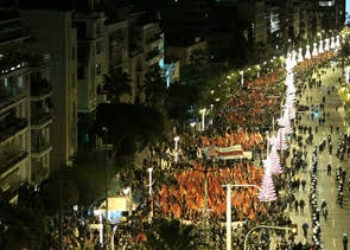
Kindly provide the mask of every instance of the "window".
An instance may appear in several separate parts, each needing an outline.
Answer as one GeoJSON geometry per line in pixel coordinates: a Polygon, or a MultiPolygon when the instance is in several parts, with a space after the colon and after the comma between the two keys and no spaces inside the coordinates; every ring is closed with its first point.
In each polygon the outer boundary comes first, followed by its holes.
{"type": "Polygon", "coordinates": [[[103,45],[102,41],[97,41],[96,44],[96,53],[99,54],[103,51],[103,45]]]}
{"type": "Polygon", "coordinates": [[[77,76],[78,80],[84,79],[85,74],[85,70],[84,67],[79,67],[77,71],[77,76]]]}
{"type": "Polygon", "coordinates": [[[5,77],[4,80],[4,87],[7,88],[9,83],[8,80],[9,79],[5,77]]]}
{"type": "Polygon", "coordinates": [[[24,84],[23,83],[23,76],[19,76],[18,79],[18,86],[19,88],[23,88],[24,84]]]}
{"type": "Polygon", "coordinates": [[[96,34],[100,34],[101,32],[101,24],[102,23],[98,22],[96,24],[96,34]]]}
{"type": "Polygon", "coordinates": [[[96,74],[99,75],[101,74],[102,70],[102,65],[103,64],[100,63],[96,64],[96,74]]]}

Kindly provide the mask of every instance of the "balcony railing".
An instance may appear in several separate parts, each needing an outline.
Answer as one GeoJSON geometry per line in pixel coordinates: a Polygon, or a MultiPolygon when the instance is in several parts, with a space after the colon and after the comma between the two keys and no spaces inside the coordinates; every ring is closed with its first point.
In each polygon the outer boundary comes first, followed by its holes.
{"type": "Polygon", "coordinates": [[[8,117],[0,123],[0,142],[5,140],[11,137],[20,131],[27,127],[27,120],[25,119],[13,117],[8,117]]]}
{"type": "MultiPolygon", "coordinates": [[[[26,96],[24,92],[18,91],[18,92],[14,94],[15,93],[8,94],[10,93],[4,94],[6,93],[0,93],[0,109],[2,109],[19,101],[25,97],[26,96]]],[[[1,92],[1,88],[0,90],[1,92]]]]}
{"type": "Polygon", "coordinates": [[[33,80],[31,83],[31,89],[30,87],[31,95],[31,96],[38,97],[43,96],[51,92],[52,90],[52,86],[48,82],[46,79],[36,79],[38,80],[33,80]]]}
{"type": "Polygon", "coordinates": [[[24,151],[12,149],[8,150],[6,150],[0,151],[0,173],[3,173],[12,168],[12,167],[26,158],[28,154],[24,151]]]}
{"type": "Polygon", "coordinates": [[[32,153],[36,153],[38,154],[43,152],[51,147],[51,144],[46,142],[39,142],[41,143],[32,144],[32,153]]]}
{"type": "Polygon", "coordinates": [[[150,52],[147,54],[147,60],[152,60],[152,59],[160,54],[159,50],[154,50],[150,52]]]}
{"type": "Polygon", "coordinates": [[[38,113],[32,114],[31,123],[34,126],[39,126],[51,120],[52,118],[51,114],[50,113],[42,112],[43,113],[38,113]]]}
{"type": "Polygon", "coordinates": [[[40,164],[32,164],[32,181],[38,183],[42,182],[43,180],[47,178],[49,173],[49,169],[44,167],[40,164]]]}
{"type": "Polygon", "coordinates": [[[158,33],[156,34],[151,37],[147,39],[147,43],[152,43],[161,39],[162,38],[161,33],[158,33]]]}

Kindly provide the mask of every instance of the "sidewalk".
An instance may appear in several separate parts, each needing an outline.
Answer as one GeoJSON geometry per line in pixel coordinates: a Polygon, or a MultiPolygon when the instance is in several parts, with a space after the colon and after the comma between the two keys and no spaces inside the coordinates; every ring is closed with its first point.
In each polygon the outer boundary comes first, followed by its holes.
{"type": "MultiPolygon", "coordinates": [[[[318,145],[330,132],[330,124],[334,127],[332,135],[333,156],[328,155],[328,149],[319,155],[318,186],[318,195],[317,193],[318,204],[320,204],[322,199],[327,200],[329,215],[327,223],[321,218],[322,241],[325,249],[339,249],[342,245],[341,238],[343,232],[350,233],[350,227],[341,221],[350,221],[349,204],[349,194],[347,190],[344,192],[344,209],[339,208],[336,204],[336,191],[337,185],[334,177],[337,166],[340,165],[347,168],[349,161],[345,161],[341,164],[334,154],[337,149],[337,143],[338,137],[336,134],[335,129],[338,125],[342,134],[346,125],[344,122],[344,109],[338,109],[338,112],[335,112],[335,106],[342,104],[336,92],[331,92],[330,96],[327,95],[328,88],[333,85],[338,86],[337,80],[342,74],[342,70],[338,69],[334,72],[328,70],[326,74],[321,76],[322,82],[322,87],[318,89],[313,88],[311,91],[307,88],[300,101],[300,105],[311,105],[311,103],[306,103],[306,96],[312,96],[313,99],[312,104],[320,104],[324,95],[326,98],[325,113],[330,113],[330,117],[326,119],[325,127],[320,126],[317,134],[314,133],[314,145],[318,145]],[[326,166],[331,160],[333,173],[331,177],[327,176],[326,171],[326,166]]],[[[308,200],[310,177],[310,166],[309,164],[306,173],[299,172],[299,176],[300,180],[304,179],[307,181],[306,192],[299,191],[294,194],[297,200],[304,199],[307,205],[304,214],[295,213],[295,211],[289,212],[293,222],[299,225],[296,241],[304,241],[303,232],[301,227],[304,222],[309,223],[308,241],[311,241],[311,218],[308,200]]],[[[303,114],[300,124],[313,127],[318,126],[318,119],[311,120],[310,114],[303,114]]],[[[313,146],[307,146],[308,156],[310,157],[313,146]]],[[[297,147],[294,143],[290,148],[297,147]]],[[[311,159],[309,157],[308,161],[310,163],[311,159]]],[[[323,114],[320,111],[320,116],[323,114]]]]}

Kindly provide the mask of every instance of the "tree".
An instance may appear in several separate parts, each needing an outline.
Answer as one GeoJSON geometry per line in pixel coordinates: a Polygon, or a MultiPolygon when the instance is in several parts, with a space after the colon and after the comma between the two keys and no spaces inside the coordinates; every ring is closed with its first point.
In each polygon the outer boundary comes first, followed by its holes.
{"type": "Polygon", "coordinates": [[[145,148],[145,146],[158,140],[160,135],[163,133],[165,126],[163,114],[151,108],[137,104],[137,105],[121,103],[119,104],[102,104],[98,106],[97,113],[96,123],[98,131],[102,131],[102,127],[108,128],[108,136],[110,141],[114,146],[115,151],[114,154],[114,159],[116,159],[118,167],[129,166],[135,153],[139,152],[145,148]]]}
{"type": "Polygon", "coordinates": [[[342,59],[342,67],[344,73],[345,63],[345,58],[348,58],[350,54],[350,46],[349,41],[345,41],[347,42],[342,46],[340,51],[339,52],[340,55],[342,59]]]}
{"type": "Polygon", "coordinates": [[[191,105],[195,105],[198,101],[199,97],[199,91],[197,87],[178,83],[176,84],[172,84],[168,90],[168,97],[166,103],[167,113],[169,118],[178,120],[180,123],[185,121],[189,116],[188,111],[191,105]]]}
{"type": "Polygon", "coordinates": [[[121,97],[124,95],[129,95],[131,92],[130,80],[129,75],[125,72],[123,72],[121,68],[115,68],[117,69],[112,69],[108,75],[104,75],[104,89],[107,93],[108,99],[113,103],[120,103],[121,101],[121,97]]]}
{"type": "Polygon", "coordinates": [[[78,204],[79,200],[79,192],[76,185],[72,179],[70,171],[66,171],[61,174],[63,175],[54,174],[44,181],[41,185],[39,194],[43,201],[46,211],[50,214],[56,214],[60,206],[60,201],[58,193],[58,189],[60,186],[60,181],[62,181],[63,205],[63,210],[67,211],[71,211],[74,205],[78,204]]]}
{"type": "Polygon", "coordinates": [[[145,75],[145,82],[144,87],[146,98],[146,104],[151,107],[158,110],[162,110],[162,109],[166,95],[166,82],[164,77],[159,66],[157,65],[153,65],[145,75]]]}
{"type": "Polygon", "coordinates": [[[165,250],[163,249],[171,250],[175,250],[179,249],[188,250],[200,249],[201,246],[205,246],[195,226],[193,225],[187,225],[181,224],[179,220],[168,220],[161,218],[153,218],[152,228],[147,232],[147,240],[146,245],[147,249],[158,250],[165,250]]]}
{"type": "Polygon", "coordinates": [[[45,218],[45,212],[43,204],[38,192],[35,192],[33,186],[26,185],[19,188],[18,205],[13,205],[4,200],[5,196],[2,193],[0,199],[1,200],[0,213],[1,222],[0,229],[0,243],[3,249],[9,250],[16,249],[42,249],[44,244],[45,236],[47,233],[47,228],[45,218]]]}
{"type": "Polygon", "coordinates": [[[107,156],[106,152],[101,152],[94,152],[80,153],[76,160],[76,164],[75,168],[71,171],[70,175],[72,179],[76,185],[79,193],[79,203],[84,206],[89,206],[95,202],[104,199],[106,195],[105,190],[105,186],[106,178],[105,180],[106,169],[107,167],[107,181],[109,188],[111,180],[115,175],[116,169],[111,161],[107,161],[107,156]]]}

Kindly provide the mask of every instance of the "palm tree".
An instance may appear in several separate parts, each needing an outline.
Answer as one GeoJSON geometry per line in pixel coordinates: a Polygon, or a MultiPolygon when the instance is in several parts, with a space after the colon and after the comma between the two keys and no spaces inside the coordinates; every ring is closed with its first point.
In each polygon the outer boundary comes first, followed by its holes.
{"type": "Polygon", "coordinates": [[[160,67],[157,65],[151,67],[145,76],[145,82],[144,87],[146,98],[146,104],[153,108],[155,108],[159,110],[163,105],[165,99],[166,93],[166,88],[165,79],[162,74],[160,67]]]}
{"type": "Polygon", "coordinates": [[[131,93],[130,78],[128,74],[129,73],[123,72],[121,68],[115,68],[117,69],[112,69],[108,75],[104,75],[104,87],[103,89],[107,92],[107,96],[109,100],[113,103],[119,103],[122,101],[120,100],[123,95],[128,95],[131,93]]]}

